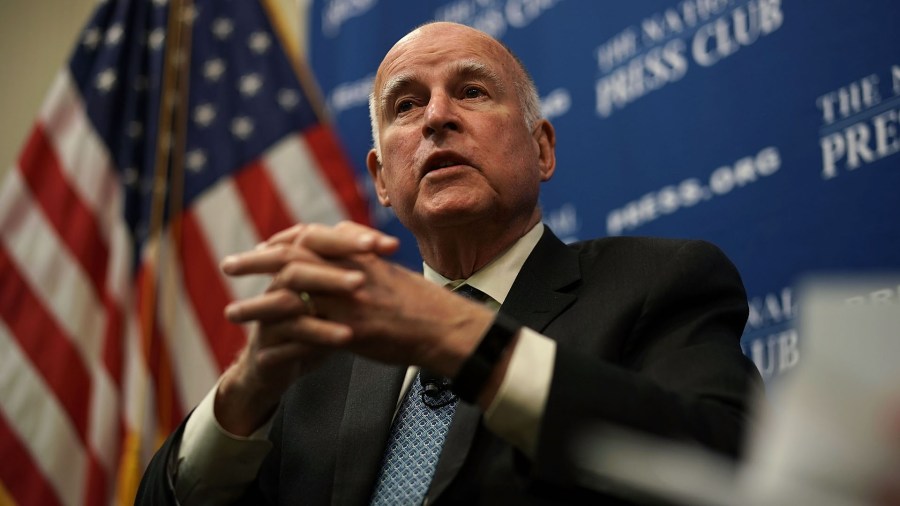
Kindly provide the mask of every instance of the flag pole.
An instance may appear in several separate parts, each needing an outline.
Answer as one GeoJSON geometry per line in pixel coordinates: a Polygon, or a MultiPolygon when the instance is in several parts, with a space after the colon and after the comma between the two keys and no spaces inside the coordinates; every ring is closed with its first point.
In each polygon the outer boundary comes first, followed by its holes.
{"type": "MultiPolygon", "coordinates": [[[[172,266],[181,265],[176,260],[180,254],[183,237],[182,230],[182,213],[184,205],[184,165],[186,145],[192,39],[191,35],[193,24],[193,0],[180,0],[177,23],[180,30],[177,49],[174,54],[171,67],[175,76],[175,88],[172,94],[174,98],[172,124],[170,130],[173,134],[173,143],[170,151],[169,198],[169,237],[172,243],[171,248],[165,249],[175,257],[169,259],[172,266]]],[[[159,305],[163,305],[163,315],[173,315],[176,309],[177,291],[176,268],[165,268],[160,271],[159,305]]],[[[161,444],[175,425],[174,414],[170,412],[171,401],[161,407],[156,446],[161,444]]],[[[174,387],[171,372],[167,366],[166,374],[160,374],[160,381],[165,383],[165,392],[172,392],[174,387]]],[[[169,365],[168,359],[164,364],[169,365]]]]}
{"type": "MultiPolygon", "coordinates": [[[[166,38],[152,189],[150,224],[147,243],[147,271],[139,288],[141,292],[139,314],[143,358],[147,365],[148,376],[144,376],[140,390],[139,413],[133,432],[125,439],[118,475],[117,504],[130,504],[134,502],[142,473],[141,456],[144,452],[144,424],[148,423],[147,412],[151,399],[152,363],[159,294],[165,269],[162,264],[164,212],[169,184],[169,169],[171,163],[173,188],[170,201],[170,212],[180,209],[183,187],[183,170],[177,168],[177,162],[183,164],[183,156],[176,153],[179,147],[183,149],[185,128],[173,123],[173,109],[178,109],[174,115],[176,122],[185,118],[187,103],[187,78],[182,76],[190,66],[183,63],[190,60],[190,43],[184,48],[184,39],[189,37],[191,25],[185,22],[185,3],[191,0],[170,0],[166,32],[166,38]]],[[[154,445],[158,445],[160,434],[168,431],[173,415],[170,411],[172,382],[168,358],[158,346],[159,376],[156,380],[156,387],[154,445]]],[[[172,237],[177,237],[181,227],[173,223],[172,237]]],[[[172,284],[166,283],[171,290],[172,284]]]]}
{"type": "Polygon", "coordinates": [[[283,4],[275,0],[259,0],[266,12],[281,46],[284,50],[306,96],[319,122],[325,124],[330,124],[331,122],[321,90],[308,66],[305,58],[301,55],[299,41],[299,33],[291,29],[286,19],[283,4]]]}

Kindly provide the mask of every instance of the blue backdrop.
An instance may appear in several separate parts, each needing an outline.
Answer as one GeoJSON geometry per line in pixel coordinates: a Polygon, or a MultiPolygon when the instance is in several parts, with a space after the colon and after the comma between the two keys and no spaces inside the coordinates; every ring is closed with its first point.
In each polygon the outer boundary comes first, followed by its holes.
{"type": "MultiPolygon", "coordinates": [[[[900,4],[895,0],[650,0],[638,2],[600,2],[589,0],[458,0],[413,2],[397,0],[316,0],[311,11],[310,59],[341,137],[365,182],[364,157],[371,143],[366,101],[378,62],[395,41],[419,23],[433,19],[457,21],[485,30],[508,44],[528,66],[541,93],[544,113],[557,127],[558,163],[554,179],[542,187],[545,221],[565,240],[624,234],[703,238],[717,244],[731,257],[742,273],[751,303],[751,315],[741,344],[769,381],[796,365],[802,356],[802,339],[792,327],[797,310],[791,286],[804,273],[824,271],[862,271],[900,268],[900,169],[900,4]]],[[[414,268],[421,266],[414,242],[389,213],[376,208],[377,225],[405,239],[399,259],[414,268]]],[[[900,287],[886,286],[873,296],[897,298],[900,287]]]]}

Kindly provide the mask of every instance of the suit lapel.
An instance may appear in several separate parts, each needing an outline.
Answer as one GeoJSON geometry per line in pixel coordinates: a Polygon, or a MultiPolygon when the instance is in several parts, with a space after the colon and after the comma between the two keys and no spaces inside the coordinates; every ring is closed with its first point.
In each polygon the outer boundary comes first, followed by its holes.
{"type": "Polygon", "coordinates": [[[334,485],[333,504],[367,504],[380,468],[386,442],[390,432],[391,422],[404,377],[405,367],[387,365],[362,358],[356,358],[352,368],[344,414],[339,432],[334,485]]]}
{"type": "MultiPolygon", "coordinates": [[[[576,299],[576,295],[562,290],[580,281],[580,271],[577,254],[567,247],[546,226],[543,235],[523,266],[500,310],[514,318],[525,326],[540,332],[576,299]]],[[[469,451],[476,432],[480,425],[482,413],[477,406],[460,402],[454,415],[428,494],[432,500],[440,495],[457,474],[469,451]]]]}
{"type": "Polygon", "coordinates": [[[511,316],[524,325],[541,333],[552,320],[575,301],[576,295],[566,288],[572,288],[581,279],[578,254],[559,240],[546,226],[544,234],[524,264],[500,310],[511,316]]]}

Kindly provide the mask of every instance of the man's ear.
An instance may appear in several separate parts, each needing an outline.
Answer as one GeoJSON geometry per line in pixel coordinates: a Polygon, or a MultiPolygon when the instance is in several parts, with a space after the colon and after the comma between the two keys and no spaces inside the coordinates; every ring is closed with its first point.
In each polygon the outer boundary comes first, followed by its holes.
{"type": "Polygon", "coordinates": [[[372,178],[378,199],[381,205],[385,207],[390,207],[391,205],[383,179],[382,170],[382,164],[379,162],[377,154],[375,150],[371,149],[366,158],[366,165],[371,178],[372,178]]]}
{"type": "Polygon", "coordinates": [[[555,171],[556,162],[555,153],[555,130],[551,123],[545,119],[541,119],[535,127],[532,134],[537,146],[539,159],[539,166],[541,174],[541,181],[548,181],[552,176],[555,171]]]}

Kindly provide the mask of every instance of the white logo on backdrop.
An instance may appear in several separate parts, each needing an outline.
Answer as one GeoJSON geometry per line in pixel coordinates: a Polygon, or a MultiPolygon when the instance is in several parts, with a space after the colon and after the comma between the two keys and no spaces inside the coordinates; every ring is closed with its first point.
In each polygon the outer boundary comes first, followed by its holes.
{"type": "Polygon", "coordinates": [[[762,149],[756,155],[743,157],[732,164],[720,166],[710,173],[705,184],[700,179],[692,177],[648,193],[608,213],[607,218],[607,235],[620,235],[655,220],[712,199],[726,195],[738,189],[755,183],[776,173],[781,167],[782,160],[778,148],[771,146],[762,149]]]}
{"type": "Polygon", "coordinates": [[[342,26],[348,19],[362,15],[369,11],[377,4],[377,0],[329,0],[323,9],[322,14],[322,30],[324,35],[331,38],[338,35],[342,26]]]}
{"type": "Polygon", "coordinates": [[[363,106],[367,107],[369,95],[372,89],[374,78],[374,74],[370,74],[362,78],[354,81],[342,83],[336,86],[332,91],[328,99],[328,105],[332,114],[336,116],[340,114],[344,111],[356,107],[363,106]]]}
{"type": "Polygon", "coordinates": [[[796,303],[791,287],[783,287],[780,291],[767,293],[761,296],[751,297],[748,302],[749,310],[748,319],[744,335],[750,339],[745,345],[745,353],[753,360],[765,380],[789,370],[797,365],[800,359],[799,338],[797,330],[793,326],[797,310],[796,303]]]}
{"type": "Polygon", "coordinates": [[[497,38],[503,37],[509,27],[520,29],[526,27],[562,0],[457,0],[438,9],[434,16],[436,20],[457,22],[468,25],[483,31],[497,38]]]}
{"type": "Polygon", "coordinates": [[[545,210],[543,221],[563,242],[570,243],[579,240],[579,233],[581,229],[581,222],[578,215],[576,206],[572,202],[568,202],[555,209],[545,210]]]}
{"type": "Polygon", "coordinates": [[[654,91],[683,78],[693,62],[702,67],[712,66],[781,28],[785,22],[780,0],[685,0],[677,5],[643,19],[639,25],[629,26],[597,47],[595,56],[601,76],[595,83],[596,101],[596,115],[605,118],[654,91]]]}
{"type": "Polygon", "coordinates": [[[541,112],[545,119],[553,119],[564,115],[571,109],[571,97],[569,91],[564,88],[557,88],[541,99],[541,112]]]}
{"type": "Polygon", "coordinates": [[[879,74],[871,74],[817,97],[817,105],[822,114],[822,125],[820,129],[820,145],[822,157],[822,178],[828,180],[846,171],[852,171],[900,152],[900,66],[892,65],[888,79],[880,79],[879,74]],[[890,95],[884,99],[881,89],[881,82],[890,83],[890,95]]]}

